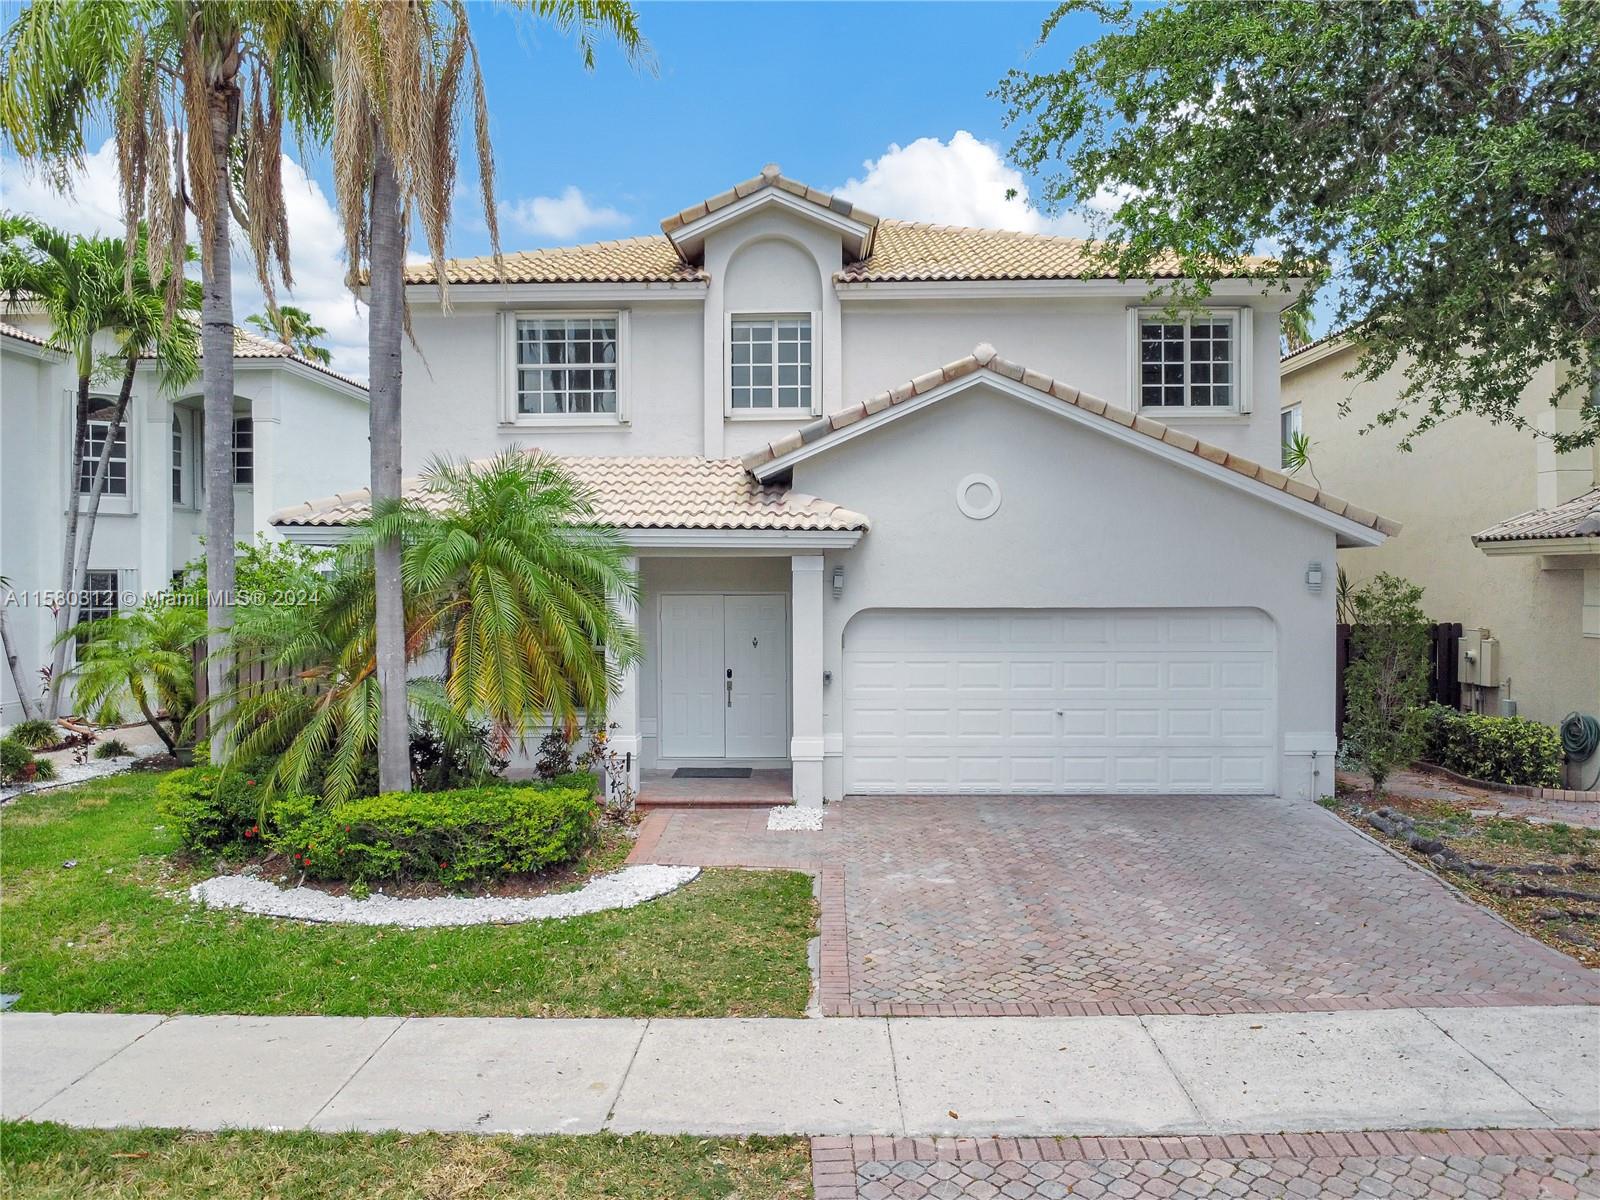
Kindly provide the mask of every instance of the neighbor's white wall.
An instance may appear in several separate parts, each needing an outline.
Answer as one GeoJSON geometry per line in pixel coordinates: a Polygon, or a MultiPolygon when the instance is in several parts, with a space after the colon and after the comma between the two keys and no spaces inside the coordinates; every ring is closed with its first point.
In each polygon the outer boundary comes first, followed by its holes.
{"type": "MultiPolygon", "coordinates": [[[[64,450],[53,417],[63,404],[56,365],[8,343],[0,343],[0,571],[19,592],[59,585],[59,554],[66,471],[50,471],[50,465],[64,450]]],[[[34,672],[42,662],[49,635],[49,613],[33,605],[16,605],[7,611],[7,626],[23,665],[31,695],[36,695],[34,672]]],[[[0,722],[10,723],[22,716],[10,672],[0,663],[0,722]]]]}
{"type": "MultiPolygon", "coordinates": [[[[1473,546],[1471,535],[1540,504],[1539,467],[1560,467],[1558,479],[1545,478],[1551,502],[1593,486],[1600,463],[1600,447],[1563,456],[1559,463],[1533,435],[1470,416],[1456,417],[1417,437],[1410,453],[1399,451],[1396,429],[1360,432],[1395,401],[1405,384],[1399,368],[1372,382],[1345,379],[1356,358],[1349,348],[1284,374],[1281,402],[1299,405],[1317,480],[1330,491],[1402,523],[1402,534],[1376,549],[1341,551],[1340,562],[1355,587],[1382,571],[1401,576],[1424,588],[1423,606],[1430,619],[1492,629],[1500,643],[1502,684],[1488,699],[1493,706],[1504,696],[1517,700],[1521,715],[1552,724],[1571,711],[1600,712],[1600,638],[1582,636],[1583,570],[1542,570],[1538,556],[1489,557],[1473,546]]],[[[1531,422],[1574,416],[1571,410],[1553,411],[1546,402],[1556,382],[1548,367],[1531,382],[1523,398],[1531,422]]]]}
{"type": "MultiPolygon", "coordinates": [[[[842,645],[851,616],[876,608],[1248,607],[1264,610],[1276,624],[1280,745],[1287,751],[1316,746],[1323,757],[1323,790],[1330,789],[1334,728],[1334,618],[1332,588],[1313,595],[1302,580],[1309,561],[1333,562],[1334,534],[1306,519],[982,386],[933,405],[797,466],[794,486],[871,515],[872,529],[854,550],[828,554],[825,571],[844,564],[847,576],[842,599],[827,598],[825,666],[836,682],[824,692],[824,727],[830,750],[824,785],[830,800],[842,789],[842,645]],[[986,521],[969,520],[956,508],[956,483],[972,471],[991,475],[1003,491],[1001,509],[986,521]]],[[[1286,753],[1280,758],[1279,791],[1290,796],[1310,795],[1309,757],[1286,753]]]]}
{"type": "Polygon", "coordinates": [[[254,500],[254,531],[270,532],[271,513],[299,502],[365,486],[370,478],[369,409],[363,398],[305,377],[275,373],[270,394],[264,394],[254,405],[258,444],[257,481],[254,500]]]}

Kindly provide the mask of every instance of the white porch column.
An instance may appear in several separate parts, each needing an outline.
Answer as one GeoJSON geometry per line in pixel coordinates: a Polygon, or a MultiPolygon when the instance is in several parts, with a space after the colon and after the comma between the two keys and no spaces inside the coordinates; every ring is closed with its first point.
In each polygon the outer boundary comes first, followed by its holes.
{"type": "Polygon", "coordinates": [[[791,610],[792,634],[792,737],[790,754],[793,772],[792,793],[796,805],[819,808],[823,802],[822,778],[824,751],[823,714],[824,623],[823,555],[795,555],[791,559],[792,585],[791,610]]]}
{"type": "MultiPolygon", "coordinates": [[[[637,662],[623,670],[618,691],[611,699],[608,711],[608,722],[618,726],[611,736],[610,745],[615,752],[624,756],[629,764],[628,783],[631,790],[637,793],[640,782],[640,759],[639,666],[637,662]]],[[[638,608],[631,599],[624,597],[619,602],[619,611],[625,620],[638,631],[638,608]]],[[[636,555],[625,559],[625,568],[637,576],[640,564],[636,555]]]]}

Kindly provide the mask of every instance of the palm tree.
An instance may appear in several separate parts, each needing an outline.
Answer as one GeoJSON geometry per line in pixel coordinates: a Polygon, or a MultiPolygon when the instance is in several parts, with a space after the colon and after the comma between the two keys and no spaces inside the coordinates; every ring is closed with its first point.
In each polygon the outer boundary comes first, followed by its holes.
{"type": "Polygon", "coordinates": [[[1284,310],[1280,316],[1280,326],[1283,345],[1282,352],[1286,354],[1299,350],[1310,344],[1313,339],[1312,330],[1312,314],[1309,298],[1284,310]]]}
{"type": "Polygon", "coordinates": [[[264,334],[279,341],[285,348],[305,359],[327,366],[331,360],[330,351],[318,342],[328,333],[326,328],[314,323],[308,311],[291,305],[279,305],[263,314],[255,314],[246,318],[246,322],[264,334]]]}
{"type": "Polygon", "coordinates": [[[115,444],[124,424],[138,364],[147,353],[153,356],[165,386],[176,387],[194,377],[196,345],[191,319],[199,288],[185,280],[178,291],[182,323],[166,320],[167,280],[152,281],[145,261],[137,252],[130,256],[120,239],[69,235],[22,215],[0,214],[0,287],[9,302],[23,297],[41,306],[52,322],[51,344],[71,356],[77,375],[72,451],[68,475],[61,586],[66,598],[56,615],[56,643],[51,663],[47,716],[53,720],[59,712],[66,644],[61,635],[75,623],[75,598],[82,594],[98,513],[115,444]],[[100,454],[91,470],[87,502],[82,485],[92,406],[90,391],[96,371],[96,338],[109,333],[117,338],[113,356],[123,364],[121,385],[100,454]]]}
{"type": "MultiPolygon", "coordinates": [[[[319,0],[152,0],[134,5],[95,0],[56,0],[25,6],[0,43],[0,123],[24,162],[41,166],[64,192],[83,167],[85,131],[108,121],[115,131],[126,243],[135,244],[141,215],[149,225],[149,274],[158,278],[165,258],[169,317],[181,299],[189,213],[200,226],[202,284],[201,327],[205,427],[206,541],[210,585],[208,678],[211,695],[224,694],[229,671],[226,633],[232,617],[234,527],[232,496],[233,337],[229,227],[236,217],[247,235],[260,283],[273,305],[274,271],[292,288],[281,174],[283,128],[314,135],[328,112],[330,8],[319,0]]],[[[221,750],[221,719],[214,722],[213,749],[221,750]]],[[[132,289],[132,256],[126,260],[125,286],[132,289]]]]}
{"type": "Polygon", "coordinates": [[[6,614],[15,595],[11,581],[7,576],[0,576],[0,649],[5,657],[25,720],[39,720],[41,711],[29,695],[19,656],[14,647],[6,621],[6,614]]]}
{"type": "MultiPolygon", "coordinates": [[[[334,178],[353,286],[359,285],[362,262],[368,265],[371,492],[376,510],[399,502],[401,491],[401,336],[407,323],[403,279],[408,218],[415,212],[428,244],[442,298],[447,304],[445,244],[456,171],[458,116],[470,84],[481,196],[497,269],[500,257],[486,94],[463,0],[418,0],[406,4],[381,0],[347,0],[335,19],[334,178]]],[[[403,591],[398,542],[375,545],[377,669],[381,704],[380,775],[384,791],[408,787],[403,591]]],[[[602,35],[613,37],[631,61],[645,52],[635,10],[626,0],[534,0],[519,6],[575,37],[586,66],[593,67],[596,40],[602,35]]]]}
{"type": "Polygon", "coordinates": [[[131,700],[171,753],[176,751],[178,739],[195,698],[192,646],[206,634],[198,609],[152,601],[112,616],[80,625],[63,636],[82,639],[73,673],[79,708],[89,713],[107,706],[119,708],[124,700],[131,700]]]}

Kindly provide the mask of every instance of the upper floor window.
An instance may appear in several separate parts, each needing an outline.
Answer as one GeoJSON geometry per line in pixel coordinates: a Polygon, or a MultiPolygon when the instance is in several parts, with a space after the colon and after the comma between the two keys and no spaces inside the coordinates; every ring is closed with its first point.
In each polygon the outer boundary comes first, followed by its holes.
{"type": "Polygon", "coordinates": [[[234,418],[232,445],[234,484],[239,485],[254,485],[254,451],[253,418],[243,416],[234,418]]]}
{"type": "Polygon", "coordinates": [[[730,325],[730,406],[735,412],[757,410],[804,413],[813,411],[812,369],[813,365],[812,324],[810,315],[764,317],[733,316],[730,325]]]}
{"type": "Polygon", "coordinates": [[[619,321],[615,316],[565,316],[561,317],[517,317],[515,327],[515,383],[516,413],[521,416],[618,414],[619,321]]]}
{"type": "Polygon", "coordinates": [[[171,441],[171,495],[173,504],[182,504],[184,499],[183,489],[184,477],[183,461],[184,454],[183,428],[180,416],[175,412],[172,418],[171,441]]]}
{"type": "Polygon", "coordinates": [[[1211,410],[1239,408],[1241,392],[1239,319],[1236,314],[1212,312],[1169,317],[1158,313],[1141,314],[1138,324],[1138,396],[1141,407],[1181,408],[1211,410]]]}
{"type": "MultiPolygon", "coordinates": [[[[86,496],[92,492],[94,476],[111,431],[111,422],[103,420],[89,420],[88,434],[79,474],[79,491],[86,496]]],[[[125,497],[128,493],[127,427],[123,425],[118,428],[111,447],[102,495],[125,497]]]]}
{"type": "Polygon", "coordinates": [[[1289,466],[1290,452],[1296,437],[1302,433],[1302,413],[1301,406],[1297,404],[1280,410],[1281,465],[1289,466]]]}

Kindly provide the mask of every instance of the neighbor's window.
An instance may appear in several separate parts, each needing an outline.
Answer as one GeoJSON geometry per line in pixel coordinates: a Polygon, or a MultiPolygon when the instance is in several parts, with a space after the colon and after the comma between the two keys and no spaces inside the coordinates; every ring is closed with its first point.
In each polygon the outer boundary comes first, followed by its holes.
{"type": "Polygon", "coordinates": [[[113,616],[118,610],[120,587],[119,573],[115,570],[101,571],[90,570],[85,573],[84,590],[78,612],[79,628],[84,630],[76,635],[74,643],[80,650],[87,639],[93,636],[93,631],[82,628],[90,623],[113,616]]]}
{"type": "MultiPolygon", "coordinates": [[[[110,433],[111,422],[102,420],[90,420],[88,424],[88,434],[83,461],[80,466],[79,493],[86,495],[92,492],[94,474],[110,433]]],[[[127,496],[127,458],[126,425],[118,428],[108,461],[103,494],[109,496],[127,496]]]]}
{"type": "Polygon", "coordinates": [[[733,410],[791,410],[808,413],[812,407],[812,332],[810,315],[761,318],[736,317],[731,321],[730,403],[733,410]]]}
{"type": "Polygon", "coordinates": [[[1238,398],[1237,321],[1233,315],[1198,314],[1171,319],[1163,315],[1143,315],[1139,325],[1139,381],[1141,406],[1148,407],[1214,409],[1235,407],[1238,398]]]}
{"type": "Polygon", "coordinates": [[[1287,465],[1291,445],[1295,436],[1302,432],[1302,418],[1300,405],[1282,409],[1280,415],[1280,430],[1282,450],[1282,465],[1287,465]]]}
{"type": "Polygon", "coordinates": [[[236,417],[233,422],[233,441],[232,445],[234,484],[239,485],[254,485],[254,452],[253,421],[252,417],[236,417]]]}
{"type": "Polygon", "coordinates": [[[183,430],[180,416],[175,412],[172,419],[171,442],[171,493],[173,504],[183,504],[183,430]]]}
{"type": "Polygon", "coordinates": [[[618,320],[614,317],[589,317],[519,318],[516,323],[516,394],[518,415],[616,414],[618,401],[618,320]]]}

